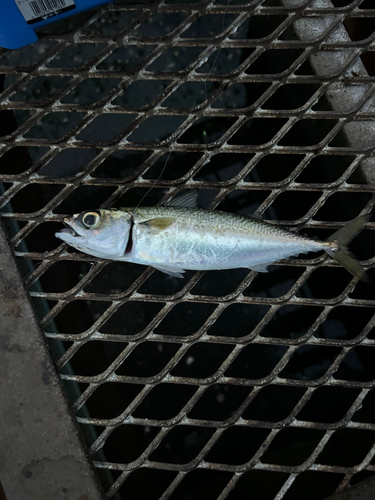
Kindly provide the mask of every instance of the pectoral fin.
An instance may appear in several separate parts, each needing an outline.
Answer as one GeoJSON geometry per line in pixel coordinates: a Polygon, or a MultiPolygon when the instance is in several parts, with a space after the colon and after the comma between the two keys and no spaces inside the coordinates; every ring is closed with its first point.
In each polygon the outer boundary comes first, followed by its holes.
{"type": "Polygon", "coordinates": [[[185,273],[185,270],[180,268],[164,265],[159,265],[157,266],[153,265],[154,268],[164,273],[177,278],[183,278],[183,273],[185,273]]]}
{"type": "Polygon", "coordinates": [[[156,218],[152,219],[149,219],[139,224],[142,225],[147,225],[150,229],[151,234],[155,234],[166,229],[171,225],[172,225],[175,220],[176,219],[170,218],[156,218]]]}

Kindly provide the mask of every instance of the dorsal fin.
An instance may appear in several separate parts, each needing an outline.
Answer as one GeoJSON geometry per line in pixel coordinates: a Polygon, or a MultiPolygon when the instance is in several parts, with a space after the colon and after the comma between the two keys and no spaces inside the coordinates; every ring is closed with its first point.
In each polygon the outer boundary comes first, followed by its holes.
{"type": "Polygon", "coordinates": [[[193,190],[177,197],[173,199],[166,203],[166,206],[174,207],[193,208],[197,208],[198,206],[197,200],[198,196],[198,192],[197,190],[193,190]]]}

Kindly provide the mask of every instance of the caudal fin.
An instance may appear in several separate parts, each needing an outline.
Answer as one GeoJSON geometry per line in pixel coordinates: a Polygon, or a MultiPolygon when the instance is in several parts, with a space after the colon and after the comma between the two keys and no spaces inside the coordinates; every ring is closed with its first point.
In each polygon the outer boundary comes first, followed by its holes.
{"type": "Polygon", "coordinates": [[[368,282],[370,281],[365,271],[357,259],[353,255],[347,247],[347,246],[363,228],[365,224],[371,219],[371,214],[366,214],[358,217],[348,223],[333,234],[326,241],[336,243],[337,247],[325,248],[326,252],[353,275],[363,281],[368,282]]]}

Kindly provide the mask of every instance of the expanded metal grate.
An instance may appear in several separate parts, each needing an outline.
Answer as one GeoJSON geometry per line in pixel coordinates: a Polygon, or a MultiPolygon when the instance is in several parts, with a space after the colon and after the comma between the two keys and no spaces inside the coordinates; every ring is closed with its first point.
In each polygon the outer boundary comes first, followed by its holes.
{"type": "Polygon", "coordinates": [[[274,266],[267,275],[242,269],[217,272],[188,272],[182,281],[142,266],[105,261],[73,251],[54,237],[63,216],[92,208],[160,204],[186,189],[199,189],[202,206],[241,213],[256,213],[323,239],[356,215],[372,211],[374,201],[375,11],[372,0],[299,1],[263,0],[173,1],[148,2],[119,1],[44,30],[38,43],[20,50],[0,52],[1,73],[6,75],[0,101],[2,121],[0,151],[1,213],[45,335],[108,498],[237,500],[250,497],[265,500],[322,499],[374,474],[375,432],[374,404],[375,290],[373,222],[353,242],[352,249],[368,270],[372,285],[359,282],[324,255],[306,255],[274,266]]]}

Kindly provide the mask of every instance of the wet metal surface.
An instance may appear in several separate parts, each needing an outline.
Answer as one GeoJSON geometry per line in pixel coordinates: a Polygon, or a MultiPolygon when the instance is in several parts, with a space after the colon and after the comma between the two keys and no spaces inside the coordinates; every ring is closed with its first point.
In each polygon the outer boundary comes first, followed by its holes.
{"type": "Polygon", "coordinates": [[[374,210],[373,160],[374,27],[375,12],[371,1],[252,1],[191,1],[187,3],[172,0],[151,2],[117,2],[42,34],[38,43],[19,51],[0,52],[0,70],[5,76],[0,108],[5,117],[0,145],[1,216],[48,345],[108,498],[239,500],[252,493],[263,500],[322,500],[374,475],[375,433],[374,304],[375,223],[371,221],[351,246],[372,279],[371,285],[360,283],[324,255],[305,255],[271,267],[268,275],[242,270],[188,273],[183,281],[137,265],[104,261],[71,250],[54,237],[64,215],[92,208],[159,204],[188,189],[198,189],[201,206],[241,213],[257,212],[268,219],[323,239],[357,215],[374,210]]]}

